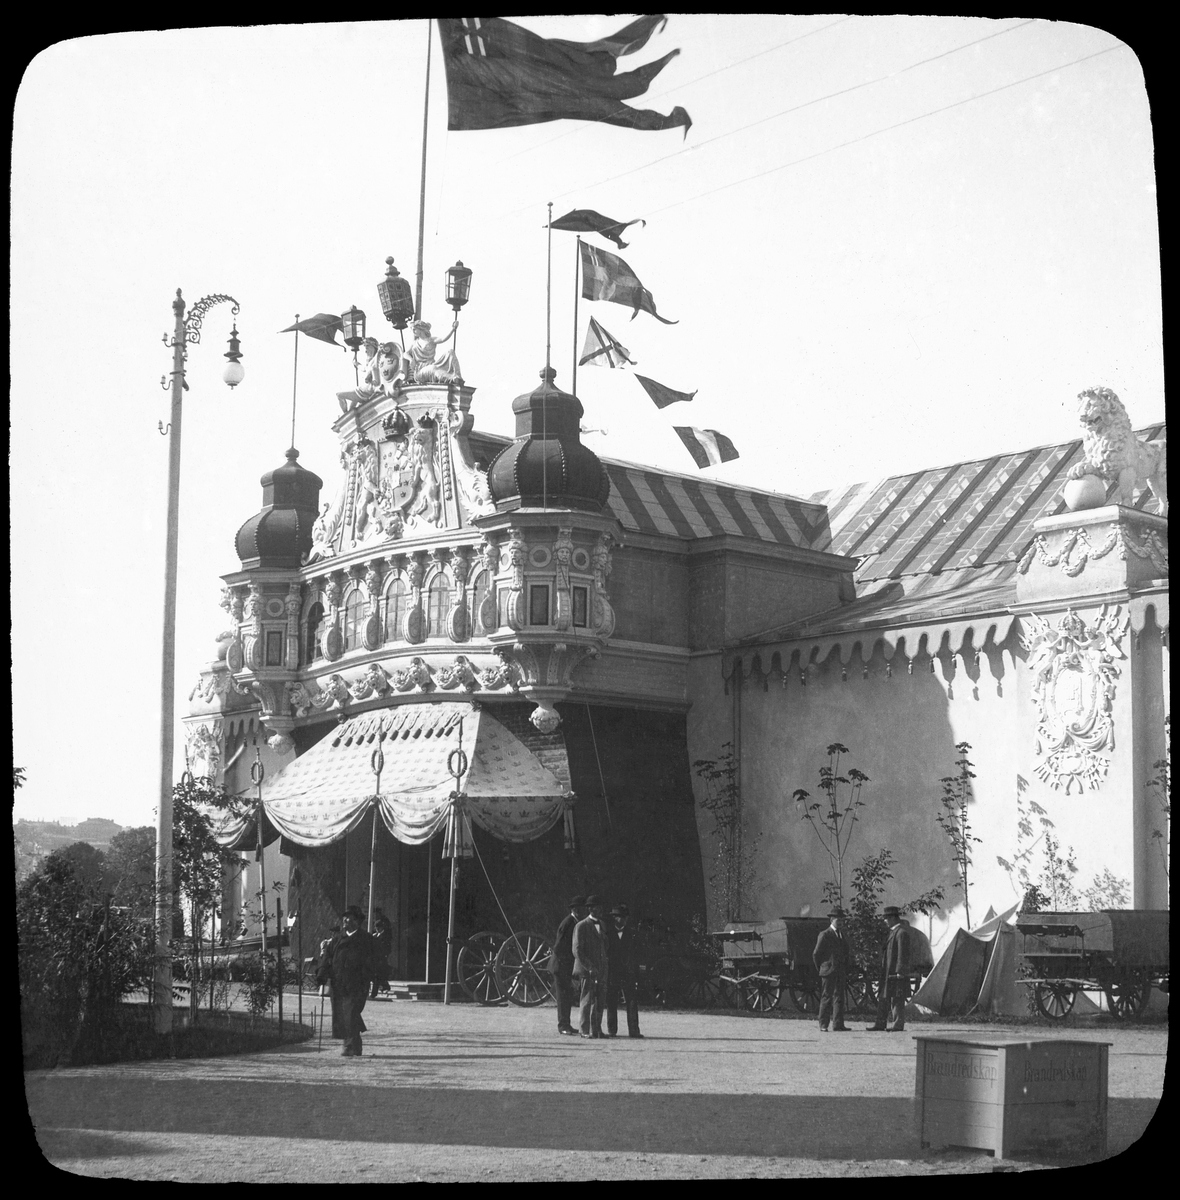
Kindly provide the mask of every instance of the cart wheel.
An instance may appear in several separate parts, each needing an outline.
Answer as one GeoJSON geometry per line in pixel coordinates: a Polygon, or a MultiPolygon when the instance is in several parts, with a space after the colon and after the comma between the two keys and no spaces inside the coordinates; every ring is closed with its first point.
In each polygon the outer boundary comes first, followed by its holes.
{"type": "Polygon", "coordinates": [[[710,1009],[720,1005],[720,977],[702,974],[689,974],[682,977],[678,990],[680,1003],[687,1007],[697,1009],[710,1009]]]}
{"type": "Polygon", "coordinates": [[[1034,999],[1037,1010],[1045,1017],[1051,1019],[1062,1019],[1072,1011],[1075,1003],[1078,989],[1073,985],[1063,981],[1052,980],[1035,984],[1034,999]]]}
{"type": "Polygon", "coordinates": [[[788,992],[793,1003],[798,1011],[806,1013],[818,1013],[820,1000],[818,983],[813,982],[788,984],[788,992]]]}
{"type": "Polygon", "coordinates": [[[738,1010],[744,1006],[744,1000],[740,983],[736,980],[726,975],[722,975],[717,979],[718,989],[718,1007],[738,1010]]]}
{"type": "Polygon", "coordinates": [[[504,1002],[495,973],[496,954],[503,942],[503,935],[490,931],[481,931],[471,936],[461,945],[456,960],[456,971],[460,985],[471,999],[484,1006],[498,1005],[504,1002]]]}
{"type": "Polygon", "coordinates": [[[1150,997],[1151,979],[1133,971],[1125,971],[1106,983],[1104,988],[1111,1013],[1119,1019],[1131,1019],[1139,1015],[1146,1006],[1150,997]]]}
{"type": "Polygon", "coordinates": [[[742,992],[744,1007],[753,1012],[767,1012],[777,1007],[781,995],[782,987],[778,978],[766,975],[756,975],[742,982],[742,992]]]}
{"type": "Polygon", "coordinates": [[[551,948],[547,940],[533,933],[520,932],[505,940],[495,955],[494,974],[501,995],[514,1004],[530,1007],[542,1004],[552,997],[552,985],[548,965],[551,955],[551,948]]]}
{"type": "Polygon", "coordinates": [[[849,1010],[865,1014],[875,1014],[879,1002],[878,989],[878,982],[870,977],[866,977],[849,983],[847,994],[848,1002],[846,1006],[849,1010]]]}

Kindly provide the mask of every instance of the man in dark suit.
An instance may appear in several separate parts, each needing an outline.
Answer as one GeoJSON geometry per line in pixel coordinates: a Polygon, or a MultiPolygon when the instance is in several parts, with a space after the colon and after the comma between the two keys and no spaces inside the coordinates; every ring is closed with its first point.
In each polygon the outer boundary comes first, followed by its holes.
{"type": "Polygon", "coordinates": [[[844,997],[847,984],[850,955],[849,945],[842,931],[842,923],[845,916],[843,909],[837,908],[830,913],[830,925],[819,934],[813,954],[813,961],[821,980],[821,995],[819,1011],[819,1027],[821,1031],[828,1031],[830,1020],[833,1031],[848,1031],[844,1021],[844,997]]]}
{"type": "Polygon", "coordinates": [[[580,1033],[583,1038],[602,1038],[602,1013],[608,979],[608,963],[603,919],[604,903],[600,897],[593,895],[586,899],[591,914],[575,926],[572,941],[574,956],[573,977],[580,981],[580,1033]]]}
{"type": "Polygon", "coordinates": [[[354,904],[341,913],[342,929],[324,949],[316,979],[321,984],[331,984],[332,1010],[332,1036],[344,1040],[342,1055],[347,1056],[362,1056],[361,1034],[365,1029],[362,1014],[377,969],[372,938],[362,927],[366,915],[354,904]]]}
{"type": "Polygon", "coordinates": [[[570,912],[561,922],[558,928],[549,964],[549,970],[553,977],[557,1011],[558,1033],[568,1035],[576,1034],[569,1020],[574,996],[573,970],[574,966],[573,936],[576,925],[588,915],[585,895],[572,897],[570,904],[570,912]]]}
{"type": "Polygon", "coordinates": [[[630,924],[628,905],[620,904],[611,911],[610,916],[613,927],[606,932],[608,968],[607,1009],[607,1036],[615,1037],[618,1030],[618,1004],[621,996],[625,1005],[629,1038],[641,1038],[638,1015],[638,960],[635,930],[630,924]]]}
{"type": "Polygon", "coordinates": [[[876,1021],[873,1026],[866,1027],[868,1031],[904,1031],[905,1011],[915,978],[920,979],[926,953],[923,943],[926,939],[910,926],[897,906],[886,906],[882,913],[890,928],[890,932],[882,950],[879,1001],[876,1021]]]}

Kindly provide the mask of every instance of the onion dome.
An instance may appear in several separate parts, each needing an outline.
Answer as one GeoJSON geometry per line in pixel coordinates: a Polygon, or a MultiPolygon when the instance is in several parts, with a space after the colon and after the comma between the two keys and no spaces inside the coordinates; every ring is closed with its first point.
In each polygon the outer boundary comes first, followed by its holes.
{"type": "Polygon", "coordinates": [[[263,488],[263,509],[240,526],[235,539],[236,551],[244,567],[298,568],[312,545],[312,528],[319,515],[319,493],[323,481],[316,475],[298,465],[298,451],[291,447],[286,453],[286,464],[264,474],[260,481],[263,488]]]}
{"type": "Polygon", "coordinates": [[[600,512],[606,505],[610,492],[610,479],[596,454],[580,443],[580,421],[584,410],[577,398],[554,387],[555,370],[549,366],[541,372],[542,384],[534,391],[519,397],[512,403],[517,423],[515,441],[497,455],[488,468],[489,493],[499,509],[536,508],[561,508],[600,512]]]}

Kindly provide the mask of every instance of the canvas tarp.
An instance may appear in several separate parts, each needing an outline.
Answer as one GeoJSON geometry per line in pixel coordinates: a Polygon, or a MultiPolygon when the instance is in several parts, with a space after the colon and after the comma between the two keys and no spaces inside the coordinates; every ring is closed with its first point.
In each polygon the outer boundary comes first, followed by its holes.
{"type": "MultiPolygon", "coordinates": [[[[418,703],[371,712],[347,720],[263,785],[262,801],[267,824],[289,841],[302,846],[330,845],[358,827],[376,803],[385,826],[396,839],[407,844],[423,844],[445,828],[447,836],[446,854],[470,855],[470,826],[473,822],[500,839],[521,843],[541,836],[566,815],[568,839],[572,795],[551,770],[487,710],[472,703],[418,703]],[[374,769],[381,764],[380,790],[374,769]],[[453,753],[462,748],[466,761],[453,753]]],[[[218,839],[227,845],[250,845],[252,820],[244,827],[225,828],[218,839]]]]}

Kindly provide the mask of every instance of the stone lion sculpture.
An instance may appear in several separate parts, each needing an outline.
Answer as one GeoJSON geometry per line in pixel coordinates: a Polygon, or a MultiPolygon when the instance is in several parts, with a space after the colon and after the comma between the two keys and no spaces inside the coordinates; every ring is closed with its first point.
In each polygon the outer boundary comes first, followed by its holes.
{"type": "Polygon", "coordinates": [[[1105,386],[1085,389],[1077,398],[1079,419],[1083,428],[1083,461],[1069,470],[1068,478],[1077,479],[1094,474],[1108,483],[1117,483],[1114,503],[1132,506],[1136,488],[1150,487],[1157,500],[1160,515],[1167,514],[1166,465],[1166,442],[1152,443],[1142,442],[1135,437],[1127,411],[1115,392],[1105,386]]]}

